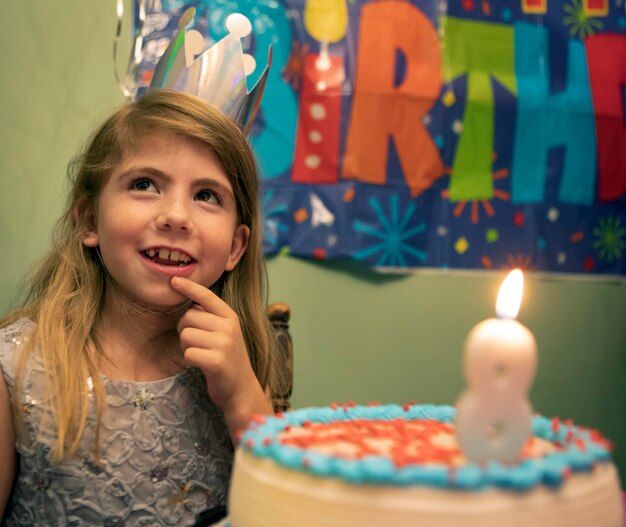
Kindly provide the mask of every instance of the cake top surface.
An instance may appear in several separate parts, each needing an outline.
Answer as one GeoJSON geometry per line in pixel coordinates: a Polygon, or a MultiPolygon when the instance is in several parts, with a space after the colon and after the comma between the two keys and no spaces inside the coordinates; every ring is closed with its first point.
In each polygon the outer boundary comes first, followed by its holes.
{"type": "Polygon", "coordinates": [[[338,478],[352,483],[399,485],[422,485],[442,488],[475,489],[494,487],[525,490],[541,484],[558,488],[572,473],[588,471],[597,463],[610,461],[610,444],[597,431],[576,426],[570,422],[538,416],[533,417],[533,432],[516,463],[473,463],[466,460],[458,446],[454,432],[455,409],[450,406],[420,405],[378,405],[360,406],[351,403],[319,408],[305,408],[270,417],[258,418],[242,436],[240,446],[254,455],[272,459],[283,466],[321,476],[338,478]]]}

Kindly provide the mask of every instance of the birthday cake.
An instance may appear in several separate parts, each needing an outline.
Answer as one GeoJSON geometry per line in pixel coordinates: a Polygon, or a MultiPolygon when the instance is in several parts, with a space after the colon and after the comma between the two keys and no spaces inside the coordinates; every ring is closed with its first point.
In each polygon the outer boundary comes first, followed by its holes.
{"type": "Polygon", "coordinates": [[[609,443],[596,431],[540,416],[532,417],[532,431],[515,463],[473,463],[465,458],[457,443],[454,428],[456,410],[449,406],[417,405],[362,405],[346,404],[326,407],[301,409],[255,420],[242,436],[236,455],[229,499],[229,513],[232,527],[397,527],[423,525],[431,527],[496,527],[506,526],[561,527],[623,527],[622,499],[617,471],[611,460],[609,443]]]}

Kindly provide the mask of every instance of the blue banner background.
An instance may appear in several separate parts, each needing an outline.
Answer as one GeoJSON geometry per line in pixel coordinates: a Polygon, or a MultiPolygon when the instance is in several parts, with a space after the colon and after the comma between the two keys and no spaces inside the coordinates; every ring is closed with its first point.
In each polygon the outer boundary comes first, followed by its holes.
{"type": "MultiPolygon", "coordinates": [[[[208,35],[208,45],[224,36],[226,15],[240,11],[252,21],[254,36],[243,41],[244,48],[257,59],[257,73],[266,65],[268,45],[273,45],[274,57],[263,102],[250,137],[263,173],[264,247],[267,254],[284,253],[319,259],[352,258],[370,266],[401,270],[422,267],[465,269],[497,269],[513,267],[558,273],[626,274],[626,156],[625,73],[621,73],[621,129],[610,142],[598,143],[596,98],[592,100],[587,53],[589,39],[609,35],[626,49],[626,20],[623,0],[516,1],[404,2],[295,0],[225,1],[162,1],[159,10],[147,10],[143,61],[136,80],[145,88],[155,62],[176,29],[178,18],[186,7],[195,6],[198,13],[193,27],[208,35]],[[369,48],[365,31],[385,18],[374,14],[398,12],[407,9],[406,31],[420,34],[405,36],[401,20],[379,35],[378,47],[369,48]],[[390,113],[373,122],[366,104],[357,102],[359,92],[389,105],[390,113]],[[423,35],[434,35],[439,42],[440,57],[424,58],[423,35]],[[358,161],[358,155],[376,150],[372,159],[384,159],[384,174],[358,161]],[[369,86],[388,65],[394,75],[379,94],[369,86]],[[599,179],[598,151],[613,160],[611,173],[599,179]],[[401,100],[419,113],[395,116],[395,103],[401,100]],[[330,60],[327,69],[311,67],[327,49],[330,60]],[[602,185],[611,180],[614,187],[609,199],[602,198],[602,185]],[[421,47],[415,55],[401,42],[405,37],[421,47]],[[390,126],[385,135],[377,126],[359,128],[358,121],[390,126]],[[381,60],[376,50],[396,49],[381,60]],[[426,73],[409,78],[421,66],[426,73]],[[426,79],[433,70],[441,77],[426,79]],[[494,72],[480,70],[493,64],[494,72]],[[490,47],[479,47],[491,38],[490,47]],[[314,126],[321,122],[322,135],[314,126]]],[[[626,68],[626,54],[604,57],[606,69],[626,68]]]]}

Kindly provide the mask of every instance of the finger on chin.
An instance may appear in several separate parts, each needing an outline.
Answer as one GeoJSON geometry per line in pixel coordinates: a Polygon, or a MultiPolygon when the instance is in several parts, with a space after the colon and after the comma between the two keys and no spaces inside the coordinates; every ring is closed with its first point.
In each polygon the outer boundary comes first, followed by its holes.
{"type": "Polygon", "coordinates": [[[171,286],[178,292],[186,296],[205,310],[224,317],[228,312],[228,307],[219,296],[218,296],[209,288],[183,277],[172,277],[171,282],[171,286]]]}

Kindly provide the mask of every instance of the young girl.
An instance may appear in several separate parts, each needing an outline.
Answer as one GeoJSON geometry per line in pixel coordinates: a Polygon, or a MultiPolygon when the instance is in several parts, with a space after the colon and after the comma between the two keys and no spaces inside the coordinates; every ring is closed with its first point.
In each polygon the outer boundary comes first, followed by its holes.
{"type": "Polygon", "coordinates": [[[270,413],[274,344],[264,309],[265,277],[262,257],[258,175],[253,155],[237,125],[199,99],[176,92],[155,90],[113,114],[97,131],[83,153],[71,167],[74,176],[68,208],[57,225],[55,246],[38,268],[22,306],[0,319],[0,496],[2,525],[93,525],[116,526],[192,525],[202,512],[225,504],[233,451],[239,433],[255,414],[270,413]]]}

